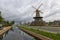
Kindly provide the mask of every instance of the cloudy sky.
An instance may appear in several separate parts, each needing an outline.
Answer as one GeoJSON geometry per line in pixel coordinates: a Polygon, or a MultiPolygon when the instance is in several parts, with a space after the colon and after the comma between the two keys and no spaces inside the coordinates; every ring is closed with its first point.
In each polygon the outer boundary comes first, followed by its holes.
{"type": "Polygon", "coordinates": [[[43,13],[40,15],[43,16],[43,20],[45,21],[49,21],[60,20],[60,0],[0,0],[0,11],[2,11],[2,16],[6,19],[4,20],[8,20],[12,21],[10,20],[21,21],[32,21],[33,20],[33,16],[36,16],[33,14],[35,14],[34,10],[35,12],[35,9],[31,7],[34,6],[36,9],[41,3],[44,4],[40,7],[39,11],[40,9],[43,13]]]}

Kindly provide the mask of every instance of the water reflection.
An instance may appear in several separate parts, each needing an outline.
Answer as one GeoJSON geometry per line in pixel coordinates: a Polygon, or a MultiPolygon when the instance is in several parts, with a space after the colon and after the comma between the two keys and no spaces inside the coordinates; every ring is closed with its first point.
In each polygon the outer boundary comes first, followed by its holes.
{"type": "Polygon", "coordinates": [[[35,39],[27,34],[16,27],[14,26],[11,30],[7,31],[2,37],[1,35],[1,40],[35,40],[35,39]]]}
{"type": "Polygon", "coordinates": [[[3,38],[2,34],[0,37],[0,40],[4,39],[3,38]]]}

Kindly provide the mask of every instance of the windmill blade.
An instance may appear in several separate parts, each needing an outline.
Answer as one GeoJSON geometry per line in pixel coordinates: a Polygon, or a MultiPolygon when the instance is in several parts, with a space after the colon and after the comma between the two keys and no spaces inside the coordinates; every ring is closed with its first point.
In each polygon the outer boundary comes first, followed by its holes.
{"type": "Polygon", "coordinates": [[[36,12],[34,11],[31,13],[34,14],[36,12]]]}
{"type": "Polygon", "coordinates": [[[41,10],[40,13],[43,13],[41,10]]]}
{"type": "Polygon", "coordinates": [[[33,11],[31,15],[31,16],[35,15],[35,11],[33,11]]]}
{"type": "Polygon", "coordinates": [[[44,17],[45,18],[52,16],[56,14],[57,14],[57,12],[53,12],[55,13],[52,13],[44,17]]]}
{"type": "Polygon", "coordinates": [[[40,6],[36,9],[38,9],[44,4],[40,4],[40,6]]]}
{"type": "Polygon", "coordinates": [[[35,9],[37,9],[33,6],[31,6],[35,9]]]}
{"type": "Polygon", "coordinates": [[[40,10],[39,11],[40,13],[44,13],[40,10]]]}

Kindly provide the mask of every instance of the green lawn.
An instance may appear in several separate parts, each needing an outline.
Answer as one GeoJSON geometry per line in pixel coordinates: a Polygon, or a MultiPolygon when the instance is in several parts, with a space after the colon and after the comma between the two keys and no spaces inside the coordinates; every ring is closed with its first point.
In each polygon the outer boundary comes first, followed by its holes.
{"type": "Polygon", "coordinates": [[[39,34],[50,38],[56,40],[60,40],[60,34],[55,34],[43,31],[37,30],[32,28],[21,26],[20,27],[33,32],[39,34]]]}

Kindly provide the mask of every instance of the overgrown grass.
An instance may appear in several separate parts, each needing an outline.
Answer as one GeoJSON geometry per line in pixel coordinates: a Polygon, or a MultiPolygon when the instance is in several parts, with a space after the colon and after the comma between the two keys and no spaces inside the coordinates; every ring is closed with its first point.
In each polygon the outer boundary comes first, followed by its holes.
{"type": "Polygon", "coordinates": [[[56,40],[60,40],[60,34],[57,33],[57,34],[52,33],[43,31],[37,30],[32,28],[26,27],[21,27],[20,25],[20,27],[33,32],[39,34],[50,38],[56,40]]]}

